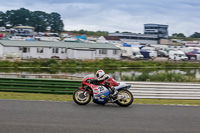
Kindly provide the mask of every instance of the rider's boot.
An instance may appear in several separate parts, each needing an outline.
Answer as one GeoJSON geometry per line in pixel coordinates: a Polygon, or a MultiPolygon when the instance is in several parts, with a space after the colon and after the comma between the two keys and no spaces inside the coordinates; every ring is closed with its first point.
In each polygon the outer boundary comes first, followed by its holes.
{"type": "Polygon", "coordinates": [[[111,88],[112,92],[111,96],[114,97],[116,97],[114,96],[118,93],[117,89],[116,91],[114,87],[111,88]]]}

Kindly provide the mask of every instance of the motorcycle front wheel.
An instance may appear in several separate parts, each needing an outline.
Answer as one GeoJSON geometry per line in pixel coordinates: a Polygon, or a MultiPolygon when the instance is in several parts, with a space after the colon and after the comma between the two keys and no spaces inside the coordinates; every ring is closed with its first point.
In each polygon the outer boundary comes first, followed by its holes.
{"type": "Polygon", "coordinates": [[[125,89],[121,89],[123,90],[119,90],[117,97],[117,99],[120,99],[115,102],[119,105],[119,106],[126,107],[132,104],[133,100],[133,96],[131,92],[125,89]]]}
{"type": "Polygon", "coordinates": [[[89,103],[91,99],[91,95],[87,92],[86,91],[84,95],[84,91],[79,89],[75,91],[73,95],[73,98],[74,102],[80,105],[85,105],[89,103]]]}

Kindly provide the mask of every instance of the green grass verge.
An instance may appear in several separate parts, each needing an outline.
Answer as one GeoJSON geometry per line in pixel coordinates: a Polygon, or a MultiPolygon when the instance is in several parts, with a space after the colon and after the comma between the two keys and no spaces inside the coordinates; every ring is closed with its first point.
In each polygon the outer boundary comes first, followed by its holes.
{"type": "Polygon", "coordinates": [[[10,99],[25,100],[38,100],[53,101],[72,101],[73,99],[72,100],[72,95],[63,95],[47,94],[31,93],[23,93],[7,92],[0,92],[0,99],[10,99]]]}
{"type": "MultiPolygon", "coordinates": [[[[54,101],[73,101],[72,96],[73,95],[64,95],[46,94],[25,93],[21,93],[5,92],[0,92],[0,99],[9,99],[26,100],[37,100],[54,101]]],[[[134,104],[172,104],[179,105],[177,104],[188,105],[200,105],[200,100],[178,100],[160,99],[134,99],[134,104]]]]}

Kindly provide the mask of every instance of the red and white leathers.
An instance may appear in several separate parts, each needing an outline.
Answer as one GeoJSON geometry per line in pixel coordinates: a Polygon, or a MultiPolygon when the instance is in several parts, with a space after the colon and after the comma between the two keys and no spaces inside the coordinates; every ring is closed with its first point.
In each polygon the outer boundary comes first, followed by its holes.
{"type": "Polygon", "coordinates": [[[106,73],[102,70],[98,70],[96,73],[96,81],[100,84],[104,85],[108,90],[114,93],[115,91],[114,86],[118,86],[118,83],[112,78],[107,74],[104,74],[106,73]]]}
{"type": "Polygon", "coordinates": [[[102,78],[96,79],[98,82],[99,83],[105,85],[106,80],[109,84],[110,85],[106,85],[106,87],[111,88],[115,86],[118,86],[118,83],[112,78],[107,74],[105,74],[102,78]]]}

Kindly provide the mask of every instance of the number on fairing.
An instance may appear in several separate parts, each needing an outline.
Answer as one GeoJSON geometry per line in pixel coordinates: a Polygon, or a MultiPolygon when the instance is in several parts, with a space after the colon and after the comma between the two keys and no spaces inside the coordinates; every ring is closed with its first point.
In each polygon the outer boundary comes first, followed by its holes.
{"type": "Polygon", "coordinates": [[[101,86],[99,87],[98,88],[101,94],[104,90],[105,89],[101,86]]]}

